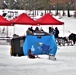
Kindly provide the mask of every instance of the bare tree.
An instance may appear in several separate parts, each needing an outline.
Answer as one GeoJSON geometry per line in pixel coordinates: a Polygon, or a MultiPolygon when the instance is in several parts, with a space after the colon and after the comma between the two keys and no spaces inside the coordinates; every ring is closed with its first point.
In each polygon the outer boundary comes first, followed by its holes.
{"type": "MultiPolygon", "coordinates": [[[[53,5],[55,5],[57,10],[57,14],[58,12],[58,6],[57,8],[58,4],[62,4],[63,6],[63,14],[64,12],[64,8],[66,5],[68,16],[69,18],[70,16],[70,12],[69,12],[72,4],[74,1],[75,0],[50,0],[50,4],[53,5]]],[[[76,2],[75,2],[75,3],[76,3],[76,2]]]]}

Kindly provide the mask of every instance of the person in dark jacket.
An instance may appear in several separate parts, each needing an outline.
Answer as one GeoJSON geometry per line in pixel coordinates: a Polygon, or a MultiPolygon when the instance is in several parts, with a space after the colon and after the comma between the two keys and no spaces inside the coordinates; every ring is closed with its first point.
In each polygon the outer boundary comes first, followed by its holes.
{"type": "Polygon", "coordinates": [[[31,50],[29,48],[28,53],[28,57],[31,58],[35,58],[35,55],[31,53],[31,50]]]}
{"type": "Polygon", "coordinates": [[[59,36],[59,31],[57,27],[55,27],[55,38],[58,38],[59,36]]]}
{"type": "Polygon", "coordinates": [[[27,35],[32,34],[32,32],[29,27],[26,32],[27,35]]]}
{"type": "Polygon", "coordinates": [[[55,34],[55,29],[53,27],[49,27],[49,33],[53,34],[54,36],[55,34]]]}

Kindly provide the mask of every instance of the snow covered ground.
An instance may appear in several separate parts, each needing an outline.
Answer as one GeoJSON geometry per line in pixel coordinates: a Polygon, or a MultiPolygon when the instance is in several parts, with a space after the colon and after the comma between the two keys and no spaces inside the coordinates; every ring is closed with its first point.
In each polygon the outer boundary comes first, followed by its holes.
{"type": "Polygon", "coordinates": [[[31,59],[30,59],[26,56],[16,57],[10,56],[10,46],[8,45],[2,46],[4,45],[0,45],[0,75],[76,75],[76,45],[74,46],[65,46],[59,47],[58,51],[57,49],[56,58],[57,58],[56,61],[50,60],[49,60],[47,55],[42,55],[38,56],[41,58],[31,59]]]}
{"type": "MultiPolygon", "coordinates": [[[[76,75],[76,45],[72,46],[58,46],[58,49],[56,55],[56,60],[57,61],[49,60],[47,55],[42,55],[38,56],[41,58],[31,59],[30,60],[27,56],[17,57],[10,56],[10,45],[0,45],[0,75],[76,75]]],[[[73,32],[76,33],[76,19],[74,17],[70,17],[70,18],[65,16],[63,17],[61,18],[63,19],[58,19],[64,22],[65,23],[64,26],[60,25],[62,26],[58,26],[58,27],[60,31],[60,36],[63,36],[63,26],[64,28],[64,36],[67,36],[71,33],[69,32],[73,32]]],[[[27,26],[25,25],[26,26],[15,25],[15,33],[20,35],[22,34],[23,36],[26,32],[27,26]]],[[[14,27],[8,27],[9,35],[13,35],[13,33],[14,27]]],[[[48,31],[48,28],[46,27],[42,27],[47,31],[48,31]]],[[[1,26],[0,28],[2,28],[1,26]]]]}

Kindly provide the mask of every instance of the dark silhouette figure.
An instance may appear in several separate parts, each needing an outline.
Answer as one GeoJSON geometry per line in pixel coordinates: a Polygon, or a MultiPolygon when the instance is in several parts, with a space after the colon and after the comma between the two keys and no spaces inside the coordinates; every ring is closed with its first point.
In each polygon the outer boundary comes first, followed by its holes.
{"type": "Polygon", "coordinates": [[[72,33],[71,33],[68,38],[70,39],[68,40],[72,40],[75,45],[76,39],[76,34],[72,33]]]}
{"type": "Polygon", "coordinates": [[[28,53],[28,57],[31,58],[35,58],[35,55],[31,53],[31,50],[29,48],[28,53]]]}
{"type": "Polygon", "coordinates": [[[33,34],[33,28],[31,26],[30,30],[33,34]]]}
{"type": "Polygon", "coordinates": [[[39,32],[40,31],[38,27],[36,27],[34,31],[35,32],[39,32]]]}
{"type": "Polygon", "coordinates": [[[57,27],[55,29],[55,38],[58,38],[59,36],[59,31],[57,27]]]}
{"type": "Polygon", "coordinates": [[[53,27],[49,27],[49,33],[53,34],[54,36],[55,34],[55,29],[53,27]]]}

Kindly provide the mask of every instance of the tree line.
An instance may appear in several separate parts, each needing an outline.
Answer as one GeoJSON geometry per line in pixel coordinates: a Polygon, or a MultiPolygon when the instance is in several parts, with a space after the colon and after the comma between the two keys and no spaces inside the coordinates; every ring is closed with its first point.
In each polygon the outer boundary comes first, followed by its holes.
{"type": "Polygon", "coordinates": [[[16,9],[20,10],[18,9],[25,10],[46,10],[44,11],[49,10],[49,11],[53,10],[57,10],[57,14],[58,14],[58,10],[63,10],[63,15],[64,13],[64,11],[67,10],[68,12],[68,17],[70,17],[70,12],[68,11],[73,10],[75,10],[76,12],[76,0],[0,0],[0,9],[16,9]]]}
{"type": "Polygon", "coordinates": [[[12,9],[16,9],[29,10],[34,10],[32,9],[40,10],[45,10],[43,9],[50,10],[56,10],[56,9],[60,10],[64,9],[65,10],[69,8],[71,10],[76,10],[76,0],[0,0],[0,9],[7,8],[12,9]]]}

